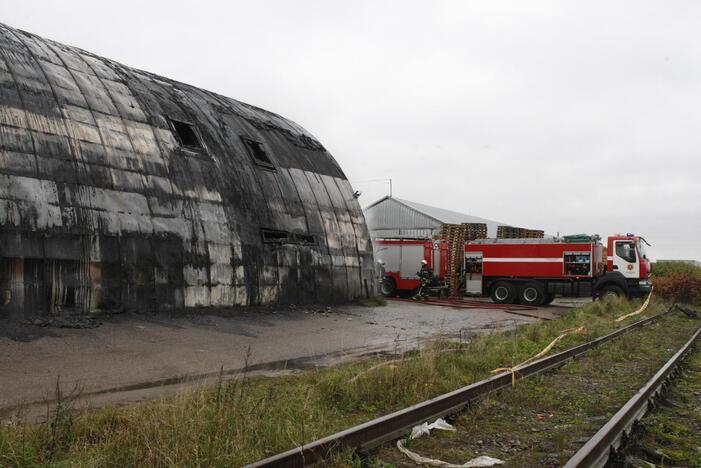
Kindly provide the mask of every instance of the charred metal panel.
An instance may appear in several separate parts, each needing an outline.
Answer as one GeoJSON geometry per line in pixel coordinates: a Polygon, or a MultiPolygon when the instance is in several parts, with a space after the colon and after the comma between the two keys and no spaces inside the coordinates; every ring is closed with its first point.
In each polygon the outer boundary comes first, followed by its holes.
{"type": "Polygon", "coordinates": [[[0,310],[20,314],[68,309],[86,312],[119,308],[149,310],[233,306],[255,304],[347,301],[373,289],[372,249],[364,217],[342,170],[323,146],[303,128],[273,113],[198,88],[124,66],[110,60],[0,24],[0,310]]]}

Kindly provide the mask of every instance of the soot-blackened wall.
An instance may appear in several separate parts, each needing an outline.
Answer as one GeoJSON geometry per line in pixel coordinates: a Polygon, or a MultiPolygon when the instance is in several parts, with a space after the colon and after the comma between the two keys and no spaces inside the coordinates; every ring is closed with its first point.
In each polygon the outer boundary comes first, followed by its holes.
{"type": "Polygon", "coordinates": [[[27,313],[65,309],[84,311],[120,308],[150,310],[209,306],[346,301],[373,289],[372,250],[365,221],[350,184],[334,159],[314,137],[297,125],[273,113],[197,88],[125,66],[92,54],[0,24],[0,292],[0,311],[27,313]]]}

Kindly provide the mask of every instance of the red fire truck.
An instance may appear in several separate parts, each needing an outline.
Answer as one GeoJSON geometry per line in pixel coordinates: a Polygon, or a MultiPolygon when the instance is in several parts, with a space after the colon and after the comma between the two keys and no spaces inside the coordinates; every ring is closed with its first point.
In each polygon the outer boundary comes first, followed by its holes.
{"type": "MultiPolygon", "coordinates": [[[[531,305],[550,304],[556,295],[572,297],[587,297],[617,296],[642,297],[650,291],[650,264],[645,247],[646,241],[641,237],[629,234],[608,237],[607,249],[608,257],[604,258],[604,249],[598,236],[572,236],[563,238],[529,239],[480,239],[466,243],[462,260],[461,287],[465,294],[490,296],[496,303],[519,303],[531,305]]],[[[421,260],[427,260],[439,282],[445,277],[449,249],[446,242],[438,240],[416,239],[379,239],[374,242],[376,259],[383,264],[384,274],[381,292],[386,295],[415,290],[419,285],[417,274],[421,260]]]]}

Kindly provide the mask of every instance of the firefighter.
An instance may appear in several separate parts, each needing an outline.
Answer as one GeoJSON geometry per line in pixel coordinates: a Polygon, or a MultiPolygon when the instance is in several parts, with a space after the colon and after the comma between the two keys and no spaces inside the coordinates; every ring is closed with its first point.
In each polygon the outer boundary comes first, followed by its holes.
{"type": "Polygon", "coordinates": [[[426,260],[422,260],[420,269],[417,273],[420,281],[420,285],[414,299],[428,300],[428,293],[427,289],[430,285],[433,279],[433,272],[428,265],[428,263],[426,260]]]}
{"type": "Polygon", "coordinates": [[[378,259],[375,264],[375,283],[377,290],[380,294],[386,295],[390,295],[390,289],[385,289],[386,272],[385,267],[385,263],[382,259],[378,259]]]}
{"type": "Polygon", "coordinates": [[[385,266],[385,262],[381,259],[376,260],[375,271],[375,275],[378,282],[378,284],[382,282],[386,274],[385,266]]]}

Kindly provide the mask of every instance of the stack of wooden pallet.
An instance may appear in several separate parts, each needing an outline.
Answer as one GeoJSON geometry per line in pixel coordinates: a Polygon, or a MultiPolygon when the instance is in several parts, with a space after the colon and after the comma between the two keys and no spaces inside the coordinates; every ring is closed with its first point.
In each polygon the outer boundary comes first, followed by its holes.
{"type": "Polygon", "coordinates": [[[466,227],[465,238],[466,241],[469,241],[477,239],[482,239],[487,238],[487,225],[483,223],[463,223],[462,225],[466,227]]]}
{"type": "Polygon", "coordinates": [[[505,239],[524,238],[544,238],[544,231],[510,226],[498,226],[497,231],[497,238],[505,239]]]}
{"type": "Polygon", "coordinates": [[[544,231],[542,230],[526,229],[525,232],[525,238],[544,238],[544,231]]]}
{"type": "Polygon", "coordinates": [[[468,229],[467,224],[443,224],[441,230],[441,239],[447,242],[448,246],[448,256],[446,268],[445,279],[446,285],[448,286],[449,296],[454,297],[458,296],[459,285],[459,278],[464,257],[464,246],[468,229]]]}

